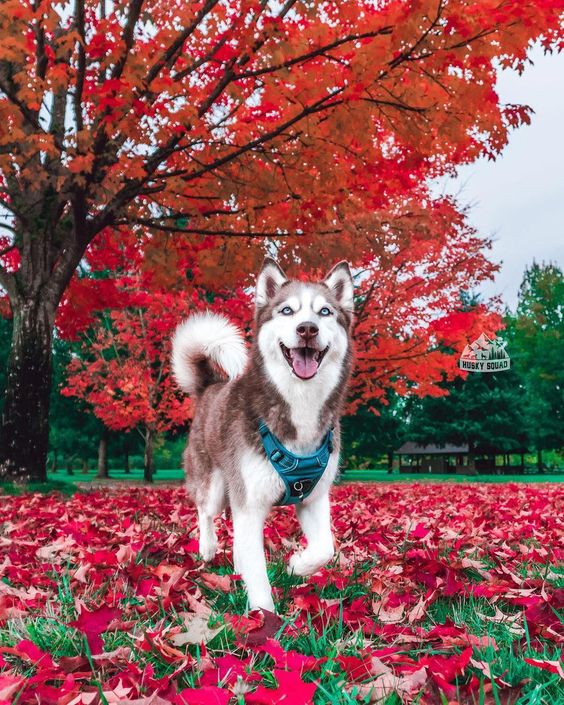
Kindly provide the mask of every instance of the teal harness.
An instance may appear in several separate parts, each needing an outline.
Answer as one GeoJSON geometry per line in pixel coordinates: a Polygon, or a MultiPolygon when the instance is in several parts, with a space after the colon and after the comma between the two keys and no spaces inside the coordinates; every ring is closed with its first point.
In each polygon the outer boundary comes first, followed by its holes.
{"type": "Polygon", "coordinates": [[[306,456],[299,456],[286,449],[278,439],[268,428],[262,420],[259,424],[259,430],[265,452],[272,465],[284,483],[285,489],[284,497],[275,504],[280,505],[288,505],[300,503],[310,495],[323,474],[326,468],[333,450],[333,428],[329,430],[325,436],[320,447],[314,454],[306,456]]]}

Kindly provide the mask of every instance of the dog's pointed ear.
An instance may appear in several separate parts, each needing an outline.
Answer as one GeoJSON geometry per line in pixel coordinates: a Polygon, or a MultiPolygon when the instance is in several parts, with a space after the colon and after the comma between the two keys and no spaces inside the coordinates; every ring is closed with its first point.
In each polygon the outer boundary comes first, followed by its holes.
{"type": "Polygon", "coordinates": [[[257,278],[256,295],[255,301],[257,307],[265,306],[268,302],[276,294],[279,289],[288,279],[283,271],[275,261],[268,257],[264,260],[262,268],[257,278]]]}
{"type": "Polygon", "coordinates": [[[349,265],[346,261],[342,261],[335,265],[326,276],[323,282],[331,291],[341,306],[347,310],[352,311],[354,307],[353,297],[354,287],[352,276],[349,265]]]}

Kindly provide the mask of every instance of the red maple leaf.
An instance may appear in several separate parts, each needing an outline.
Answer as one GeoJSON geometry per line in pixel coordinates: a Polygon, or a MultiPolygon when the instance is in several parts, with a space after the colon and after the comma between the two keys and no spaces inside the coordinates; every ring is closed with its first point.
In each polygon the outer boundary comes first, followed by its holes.
{"type": "Polygon", "coordinates": [[[121,616],[121,611],[116,608],[102,606],[92,611],[88,611],[84,606],[81,606],[81,610],[78,618],[68,624],[82,632],[85,636],[91,653],[96,654],[102,652],[104,644],[101,635],[108,627],[111,622],[117,619],[121,616]]]}

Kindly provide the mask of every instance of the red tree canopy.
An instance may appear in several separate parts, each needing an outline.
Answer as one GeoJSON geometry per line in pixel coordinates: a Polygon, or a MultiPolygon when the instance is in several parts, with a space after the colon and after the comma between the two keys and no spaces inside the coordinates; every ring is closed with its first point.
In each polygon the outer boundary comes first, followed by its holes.
{"type": "Polygon", "coordinates": [[[195,311],[208,308],[226,313],[244,329],[249,329],[251,312],[248,295],[242,290],[209,292],[193,283],[196,256],[200,248],[194,248],[178,257],[177,285],[162,286],[153,268],[147,267],[139,241],[133,236],[107,231],[89,251],[84,276],[73,278],[58,318],[58,333],[68,338],[79,338],[82,342],[69,366],[67,383],[62,390],[63,395],[81,398],[91,406],[96,416],[109,428],[114,430],[151,429],[159,433],[185,424],[192,414],[191,402],[179,390],[171,375],[170,364],[172,335],[179,322],[195,311]]]}
{"type": "MultiPolygon", "coordinates": [[[[170,374],[170,339],[177,323],[195,310],[209,308],[226,314],[247,331],[251,328],[254,274],[247,269],[259,248],[241,241],[229,276],[237,275],[241,286],[235,291],[220,287],[222,269],[211,265],[218,239],[209,237],[196,245],[183,239],[170,250],[166,269],[145,256],[142,245],[132,234],[107,232],[90,248],[83,276],[74,278],[60,310],[58,325],[60,333],[67,337],[83,336],[81,351],[70,366],[68,384],[63,393],[85,399],[108,427],[118,430],[150,425],[160,431],[184,424],[191,415],[191,406],[181,398],[170,374]]],[[[501,324],[500,316],[481,305],[464,312],[461,292],[468,292],[496,268],[484,258],[484,241],[477,237],[450,201],[437,202],[430,216],[426,208],[416,212],[412,206],[381,227],[382,254],[376,257],[369,247],[363,262],[358,255],[355,328],[356,366],[349,412],[364,404],[376,408],[390,389],[402,394],[444,394],[438,383],[459,373],[455,352],[484,331],[492,334],[501,324]]],[[[326,254],[312,251],[299,263],[293,262],[290,242],[280,249],[280,256],[292,276],[322,276],[327,267],[326,254]]]]}
{"type": "MultiPolygon", "coordinates": [[[[80,0],[65,8],[50,0],[8,0],[0,6],[0,168],[3,203],[11,213],[15,236],[4,241],[23,252],[27,230],[39,230],[55,249],[39,274],[61,284],[92,238],[107,226],[123,224],[191,233],[348,233],[355,236],[375,232],[369,214],[401,201],[408,192],[425,196],[423,182],[481,155],[495,156],[506,143],[508,128],[529,120],[526,107],[500,105],[495,89],[495,62],[522,68],[530,42],[540,39],[547,48],[556,44],[562,7],[559,1],[428,0],[375,3],[371,0],[273,3],[254,0],[166,3],[155,0],[117,0],[107,6],[97,0],[80,0]],[[31,222],[32,214],[46,225],[31,222]]],[[[13,293],[12,280],[4,270],[2,280],[13,293]]]]}

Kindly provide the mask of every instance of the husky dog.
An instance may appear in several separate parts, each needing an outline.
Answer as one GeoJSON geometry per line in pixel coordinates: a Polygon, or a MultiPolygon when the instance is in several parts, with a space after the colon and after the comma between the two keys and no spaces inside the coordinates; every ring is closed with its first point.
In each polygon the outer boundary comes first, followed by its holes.
{"type": "Polygon", "coordinates": [[[267,574],[263,533],[265,520],[274,505],[295,490],[313,483],[285,481],[273,461],[285,455],[293,460],[306,458],[324,467],[312,490],[292,497],[287,503],[295,503],[299,522],[307,540],[307,547],[291,556],[288,571],[303,576],[314,573],[332,558],[335,549],[331,530],[329,490],[337,472],[339,449],[339,418],[352,362],[350,334],[353,310],[353,282],[347,262],[338,263],[321,282],[290,281],[274,260],[267,258],[258,277],[256,291],[256,335],[249,354],[241,332],[223,316],[210,313],[196,314],[177,327],[173,341],[172,368],[179,386],[196,400],[197,406],[183,460],[188,490],[197,507],[199,524],[199,548],[204,561],[212,561],[218,547],[213,520],[230,504],[233,520],[235,569],[244,579],[250,607],[274,611],[272,593],[267,574]]]}

